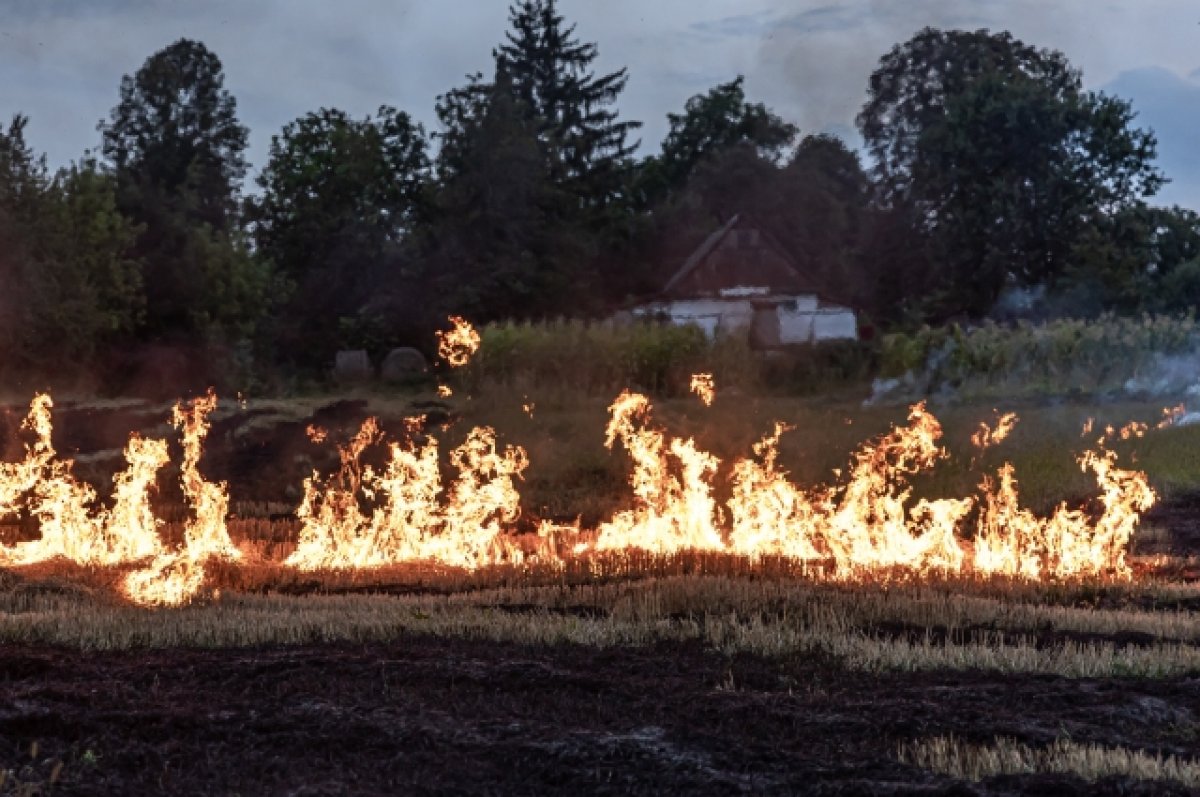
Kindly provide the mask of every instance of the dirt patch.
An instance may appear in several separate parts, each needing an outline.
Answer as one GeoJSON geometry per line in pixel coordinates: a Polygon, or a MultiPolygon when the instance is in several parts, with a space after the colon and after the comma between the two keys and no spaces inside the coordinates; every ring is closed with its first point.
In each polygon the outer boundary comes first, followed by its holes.
{"type": "Polygon", "coordinates": [[[728,658],[691,644],[637,649],[532,648],[472,641],[413,638],[393,645],[303,647],[262,650],[186,650],[109,654],[13,647],[0,651],[0,765],[45,777],[61,761],[55,794],[575,794],[1016,793],[1095,794],[1162,793],[1161,787],[1116,780],[1093,784],[1062,776],[1007,777],[973,787],[898,764],[893,755],[901,741],[947,733],[983,742],[1000,733],[1037,745],[1068,733],[1072,739],[1180,754],[1193,752],[1200,727],[1200,679],[1142,682],[994,676],[974,673],[865,675],[843,672],[819,661],[728,658]]]}

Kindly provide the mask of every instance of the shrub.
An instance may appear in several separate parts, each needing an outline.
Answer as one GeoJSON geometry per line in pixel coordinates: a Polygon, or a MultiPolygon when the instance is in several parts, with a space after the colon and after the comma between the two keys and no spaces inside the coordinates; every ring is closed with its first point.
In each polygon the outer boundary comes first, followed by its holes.
{"type": "Polygon", "coordinates": [[[464,373],[464,381],[474,389],[497,384],[525,390],[563,385],[606,394],[628,387],[661,395],[677,395],[687,392],[692,373],[712,372],[719,389],[756,390],[766,388],[789,392],[810,392],[854,379],[866,379],[874,367],[874,351],[869,345],[853,341],[830,342],[768,355],[751,350],[745,335],[727,335],[709,339],[699,327],[651,323],[620,324],[576,320],[563,320],[546,323],[505,323],[489,325],[481,330],[482,346],[464,373]]]}
{"type": "Polygon", "coordinates": [[[1166,359],[1179,356],[1200,356],[1200,325],[1190,316],[1147,316],[1140,318],[1103,317],[1091,321],[1067,319],[1035,325],[1023,321],[1008,327],[989,322],[977,327],[923,328],[914,333],[888,335],[883,338],[880,355],[880,376],[893,377],[914,373],[926,392],[948,387],[969,395],[1046,395],[1093,394],[1129,389],[1168,393],[1180,386],[1167,385],[1161,377],[1166,359]]]}

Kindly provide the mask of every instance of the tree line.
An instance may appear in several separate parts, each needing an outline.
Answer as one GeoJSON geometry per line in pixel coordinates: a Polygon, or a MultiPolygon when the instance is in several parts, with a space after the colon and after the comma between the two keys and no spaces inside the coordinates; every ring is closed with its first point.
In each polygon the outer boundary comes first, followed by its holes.
{"type": "Polygon", "coordinates": [[[1081,73],[1059,52],[1033,47],[1003,32],[924,29],[880,58],[857,121],[866,158],[836,137],[806,134],[746,94],[741,76],[714,87],[667,116],[668,131],[657,151],[639,156],[638,124],[616,112],[628,72],[596,73],[597,44],[582,41],[551,0],[514,2],[489,74],[477,73],[436,100],[437,130],[427,131],[404,111],[385,105],[362,119],[328,107],[303,115],[273,136],[267,161],[247,192],[246,135],[216,53],[187,38],[158,51],[120,84],[118,102],[99,127],[99,149],[55,173],[25,139],[27,117],[17,113],[0,137],[0,373],[45,380],[87,369],[116,390],[140,351],[180,346],[216,365],[203,377],[248,386],[324,375],[337,349],[426,345],[438,320],[453,312],[478,320],[602,315],[657,290],[692,248],[734,213],[751,213],[828,293],[885,330],[1005,314],[1014,295],[1027,299],[1021,312],[1060,315],[1190,311],[1200,298],[1200,217],[1189,209],[1152,207],[1150,200],[1167,178],[1155,165],[1156,138],[1138,126],[1128,101],[1083,89],[1081,73]]]}

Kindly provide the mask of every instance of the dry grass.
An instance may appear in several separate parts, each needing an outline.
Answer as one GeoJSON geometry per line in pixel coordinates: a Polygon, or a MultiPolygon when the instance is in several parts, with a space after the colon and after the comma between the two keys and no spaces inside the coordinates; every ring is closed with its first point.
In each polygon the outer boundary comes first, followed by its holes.
{"type": "Polygon", "coordinates": [[[1200,673],[1200,619],[1192,612],[1083,609],[960,594],[920,585],[897,586],[881,593],[870,587],[712,577],[674,577],[599,584],[504,587],[446,594],[384,595],[227,595],[184,608],[151,611],[134,608],[76,586],[15,584],[0,594],[0,641],[105,650],[151,647],[230,647],[346,641],[392,641],[419,634],[537,645],[569,644],[602,647],[696,640],[726,654],[745,653],[771,657],[813,656],[851,669],[903,671],[961,669],[1054,674],[1069,677],[1120,677],[1155,678],[1200,673]],[[1105,635],[1132,631],[1149,636],[1143,645],[1042,637],[1051,631],[1105,635]]]}
{"type": "Polygon", "coordinates": [[[955,778],[978,781],[999,775],[1058,773],[1074,775],[1090,782],[1113,776],[1148,781],[1173,781],[1190,788],[1200,788],[1200,763],[1171,756],[1154,755],[1125,748],[1076,743],[1066,739],[1058,739],[1046,748],[1037,749],[1006,738],[998,738],[989,745],[976,745],[950,736],[932,738],[903,746],[899,752],[900,761],[955,778]]]}

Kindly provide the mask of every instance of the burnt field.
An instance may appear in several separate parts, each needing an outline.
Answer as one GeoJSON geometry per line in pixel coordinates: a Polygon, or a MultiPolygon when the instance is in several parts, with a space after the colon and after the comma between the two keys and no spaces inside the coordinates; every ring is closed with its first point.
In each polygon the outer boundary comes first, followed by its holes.
{"type": "MultiPolygon", "coordinates": [[[[537,647],[414,636],[391,644],[302,646],[243,650],[164,651],[102,654],[7,645],[0,660],[8,706],[0,720],[6,759],[28,781],[47,783],[57,762],[64,761],[55,794],[167,793],[260,794],[426,793],[617,794],[971,793],[972,788],[896,760],[901,742],[945,734],[983,742],[998,734],[1041,746],[1066,733],[1079,742],[1181,752],[1195,750],[1200,687],[1195,677],[1138,681],[958,672],[864,674],[849,672],[817,657],[770,660],[748,655],[725,656],[694,643],[592,650],[577,646],[537,647]],[[26,750],[32,739],[39,740],[36,758],[26,750]]],[[[1112,776],[1091,784],[1069,774],[998,775],[975,787],[980,793],[1110,794],[1188,793],[1185,788],[1112,776]]]]}
{"type": "MultiPolygon", "coordinates": [[[[464,424],[490,423],[531,450],[512,534],[536,537],[535,522],[579,517],[589,527],[628,502],[627,460],[601,446],[604,406],[555,407],[505,416],[501,403],[365,398],[235,405],[214,413],[201,464],[205,477],[230,484],[229,534],[247,558],[210,565],[203,590],[182,607],[149,609],[132,606],[119,589],[122,568],[47,562],[0,571],[0,794],[792,793],[1191,793],[1200,788],[1200,585],[1200,502],[1191,488],[1193,428],[1165,429],[1122,443],[1121,453],[1143,465],[1163,500],[1142,517],[1129,552],[1133,578],[1022,579],[969,573],[915,578],[898,570],[836,582],[784,558],[696,552],[607,554],[546,565],[533,561],[464,569],[417,563],[360,570],[296,570],[279,564],[298,544],[300,483],[314,468],[328,474],[340,465],[336,444],[351,438],[369,413],[394,429],[414,414],[428,413],[422,433],[452,438],[464,424]],[[329,443],[313,444],[307,429],[325,429],[329,443]]],[[[821,405],[789,407],[756,400],[727,408],[668,402],[662,421],[727,457],[784,411],[810,445],[781,448],[781,458],[796,475],[821,472],[862,439],[903,418],[902,410],[846,411],[821,405]]],[[[54,443],[90,484],[108,484],[130,430],[170,439],[169,406],[60,405],[55,414],[54,443]]],[[[1016,461],[1034,506],[1088,496],[1066,452],[1085,407],[1026,408],[1010,447],[984,456],[1016,461]]],[[[166,542],[180,545],[188,515],[177,466],[161,471],[154,503],[166,542]]],[[[947,444],[957,446],[990,410],[965,408],[945,413],[947,444]]],[[[22,515],[0,528],[5,544],[39,535],[37,519],[22,515]]],[[[6,415],[4,462],[19,459],[21,407],[6,415]]],[[[918,491],[956,490],[976,474],[939,472],[918,491]]],[[[1158,410],[1124,406],[1104,409],[1117,424],[1158,410]]]]}

